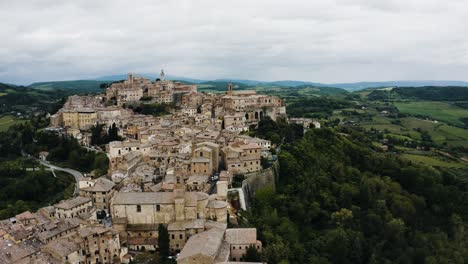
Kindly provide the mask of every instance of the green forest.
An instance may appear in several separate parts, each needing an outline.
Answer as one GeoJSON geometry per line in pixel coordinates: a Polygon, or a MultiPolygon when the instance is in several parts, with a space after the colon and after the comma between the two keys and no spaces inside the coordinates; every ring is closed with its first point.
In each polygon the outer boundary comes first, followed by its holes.
{"type": "Polygon", "coordinates": [[[258,234],[264,245],[262,256],[263,260],[269,263],[466,263],[468,259],[468,249],[467,240],[464,230],[468,213],[467,185],[456,180],[450,172],[443,169],[428,167],[410,162],[390,153],[380,153],[373,151],[365,134],[352,130],[335,130],[326,128],[309,130],[302,138],[283,144],[282,150],[279,154],[280,172],[275,192],[273,188],[265,188],[257,191],[251,208],[247,214],[250,224],[258,228],[258,234]]]}
{"type": "Polygon", "coordinates": [[[68,174],[55,171],[56,177],[49,171],[39,166],[38,162],[30,157],[37,157],[40,151],[49,151],[48,161],[84,172],[93,172],[97,176],[107,173],[108,165],[108,157],[103,153],[97,153],[84,148],[74,139],[45,131],[40,128],[48,124],[46,118],[37,117],[24,124],[13,125],[6,132],[0,132],[0,219],[5,219],[27,210],[34,211],[44,206],[57,202],[73,193],[74,187],[74,179],[68,174]]]}

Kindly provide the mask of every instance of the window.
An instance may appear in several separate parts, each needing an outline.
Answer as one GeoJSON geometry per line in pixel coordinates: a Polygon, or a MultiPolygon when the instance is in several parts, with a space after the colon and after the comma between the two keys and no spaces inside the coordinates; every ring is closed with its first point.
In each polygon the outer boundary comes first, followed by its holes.
{"type": "Polygon", "coordinates": [[[160,206],[158,203],[156,206],[156,211],[159,212],[160,210],[160,206]]]}
{"type": "Polygon", "coordinates": [[[179,236],[179,239],[183,239],[183,235],[181,233],[179,236]]]}
{"type": "Polygon", "coordinates": [[[175,239],[175,235],[173,233],[171,237],[173,239],[175,239]]]}
{"type": "Polygon", "coordinates": [[[136,207],[136,211],[139,212],[141,212],[141,205],[137,205],[136,207]]]}

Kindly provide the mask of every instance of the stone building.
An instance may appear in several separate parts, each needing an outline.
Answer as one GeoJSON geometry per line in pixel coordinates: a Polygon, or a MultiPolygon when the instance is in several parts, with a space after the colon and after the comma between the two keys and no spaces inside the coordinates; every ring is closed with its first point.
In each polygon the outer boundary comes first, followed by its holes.
{"type": "Polygon", "coordinates": [[[173,192],[117,193],[114,197],[111,204],[111,212],[113,219],[114,227],[120,231],[122,238],[128,240],[134,249],[147,249],[148,244],[137,244],[144,243],[150,239],[157,239],[158,228],[159,224],[167,225],[172,224],[171,228],[173,229],[170,234],[177,242],[171,241],[172,251],[177,251],[183,248],[185,241],[185,237],[197,229],[198,224],[197,220],[213,220],[221,222],[227,222],[227,203],[223,201],[218,201],[214,202],[206,193],[196,192],[185,192],[183,187],[176,183],[176,187],[173,192]],[[187,227],[185,231],[174,227],[179,226],[187,227]],[[183,239],[179,238],[183,234],[183,239]]]}
{"type": "Polygon", "coordinates": [[[94,180],[90,179],[86,179],[79,182],[80,197],[88,197],[92,199],[93,204],[97,209],[102,210],[108,210],[110,206],[110,201],[113,195],[114,189],[115,184],[111,181],[102,177],[94,180]]]}
{"type": "Polygon", "coordinates": [[[87,130],[97,122],[97,114],[95,110],[91,108],[80,108],[82,109],[64,110],[62,113],[61,121],[63,126],[72,129],[87,130]]]}
{"type": "Polygon", "coordinates": [[[123,256],[127,253],[125,248],[121,247],[119,236],[118,232],[109,228],[99,227],[84,227],[65,237],[54,240],[42,247],[41,252],[44,253],[49,254],[55,259],[63,263],[80,263],[99,264],[97,263],[109,264],[123,261],[123,256]]]}
{"type": "Polygon", "coordinates": [[[249,130],[249,126],[247,125],[246,120],[247,120],[243,113],[235,113],[231,115],[224,115],[224,128],[229,131],[234,132],[240,132],[247,131],[249,130]]]}
{"type": "Polygon", "coordinates": [[[209,187],[208,183],[209,179],[209,176],[207,175],[191,175],[186,182],[186,190],[189,191],[204,191],[209,187]]]}
{"type": "Polygon", "coordinates": [[[177,261],[178,264],[202,264],[245,263],[242,258],[245,253],[245,248],[251,245],[255,246],[261,251],[261,242],[256,240],[256,228],[250,228],[226,229],[226,225],[214,224],[207,222],[205,225],[205,231],[194,235],[189,238],[185,246],[178,256],[177,261]]]}
{"type": "Polygon", "coordinates": [[[231,143],[228,147],[223,148],[222,153],[223,151],[224,164],[227,171],[233,174],[241,174],[258,171],[262,169],[261,162],[262,148],[258,144],[250,143],[246,143],[238,141],[231,143]]]}
{"type": "Polygon", "coordinates": [[[60,219],[61,218],[69,218],[78,217],[82,215],[87,214],[92,211],[93,206],[91,198],[83,197],[77,196],[79,197],[72,198],[61,202],[55,205],[55,217],[60,219]]]}
{"type": "Polygon", "coordinates": [[[243,256],[246,254],[248,247],[253,246],[259,251],[261,251],[262,247],[261,241],[257,240],[257,233],[256,228],[233,228],[231,229],[227,229],[225,233],[225,240],[230,246],[230,260],[235,261],[243,261],[243,256]]]}

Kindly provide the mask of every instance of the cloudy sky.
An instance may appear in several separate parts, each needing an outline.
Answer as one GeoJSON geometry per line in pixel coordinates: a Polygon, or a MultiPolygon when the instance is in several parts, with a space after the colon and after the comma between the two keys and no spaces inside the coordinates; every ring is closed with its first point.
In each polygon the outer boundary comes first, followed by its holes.
{"type": "Polygon", "coordinates": [[[27,84],[35,81],[80,79],[131,72],[142,73],[158,73],[163,67],[167,74],[204,79],[227,78],[266,80],[302,80],[331,83],[336,82],[406,80],[468,80],[468,0],[329,0],[320,1],[302,0],[239,0],[233,1],[207,0],[139,0],[131,1],[109,0],[66,1],[52,0],[0,0],[0,82],[27,84]]]}

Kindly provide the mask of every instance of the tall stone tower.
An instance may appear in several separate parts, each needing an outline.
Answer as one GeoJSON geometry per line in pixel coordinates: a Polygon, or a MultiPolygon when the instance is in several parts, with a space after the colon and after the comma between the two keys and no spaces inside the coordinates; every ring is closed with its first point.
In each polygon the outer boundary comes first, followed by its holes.
{"type": "Polygon", "coordinates": [[[233,90],[232,89],[232,83],[229,83],[228,86],[228,90],[227,94],[230,95],[232,95],[233,90]]]}
{"type": "Polygon", "coordinates": [[[163,69],[161,69],[160,76],[160,80],[163,81],[165,80],[165,74],[163,69]]]}
{"type": "Polygon", "coordinates": [[[177,183],[176,183],[173,191],[175,198],[175,213],[176,221],[184,221],[185,219],[185,187],[180,178],[180,176],[177,176],[177,183]]]}
{"type": "Polygon", "coordinates": [[[129,83],[131,83],[132,84],[134,79],[133,76],[133,74],[132,73],[128,73],[128,79],[129,83]]]}

